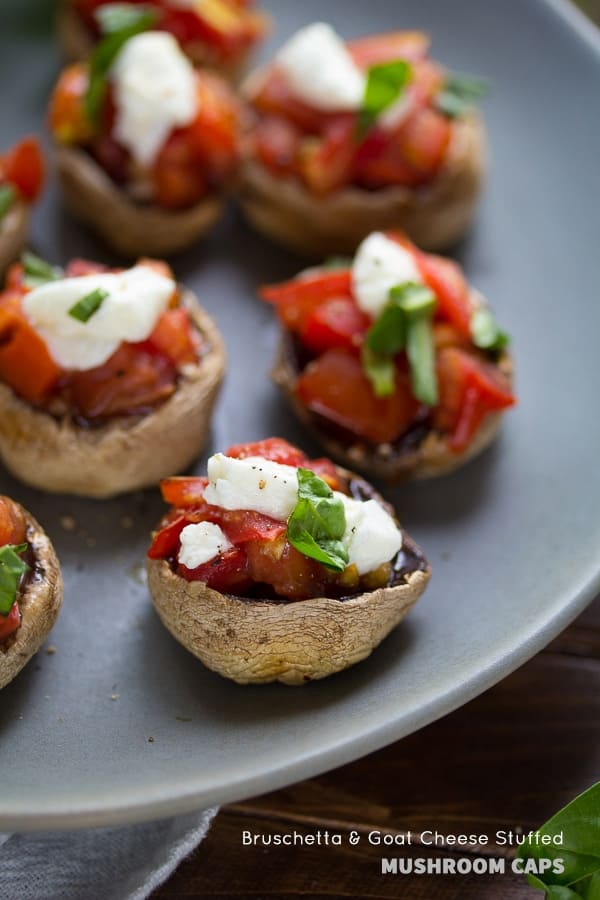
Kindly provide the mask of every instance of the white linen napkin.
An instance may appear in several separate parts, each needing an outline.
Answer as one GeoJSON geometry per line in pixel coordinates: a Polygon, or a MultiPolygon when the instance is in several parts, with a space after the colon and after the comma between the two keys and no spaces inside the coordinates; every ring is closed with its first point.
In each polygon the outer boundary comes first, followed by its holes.
{"type": "Polygon", "coordinates": [[[140,825],[64,832],[48,832],[0,835],[0,900],[123,900],[144,900],[169,877],[181,861],[203,840],[218,809],[214,808],[203,811],[140,825]]]}

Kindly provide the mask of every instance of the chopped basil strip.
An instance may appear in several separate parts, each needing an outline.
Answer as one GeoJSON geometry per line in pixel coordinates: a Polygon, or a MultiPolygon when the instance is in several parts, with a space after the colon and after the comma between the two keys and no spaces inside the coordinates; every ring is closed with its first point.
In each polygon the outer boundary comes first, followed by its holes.
{"type": "Polygon", "coordinates": [[[390,62],[373,65],[367,70],[367,80],[362,108],[359,113],[358,124],[358,137],[363,137],[376,122],[377,118],[399,98],[412,77],[412,66],[404,60],[396,60],[390,62]]]}
{"type": "Polygon", "coordinates": [[[28,287],[34,288],[39,286],[62,278],[64,274],[63,270],[59,267],[54,267],[48,262],[26,250],[21,257],[21,262],[23,266],[25,275],[24,284],[28,287]]]}
{"type": "Polygon", "coordinates": [[[16,196],[15,189],[9,184],[0,185],[0,224],[12,206],[16,196]]]}
{"type": "Polygon", "coordinates": [[[97,288],[82,298],[68,310],[69,315],[83,323],[87,323],[91,317],[95,314],[109,295],[108,291],[101,288],[97,288]]]}
{"type": "Polygon", "coordinates": [[[392,395],[395,390],[395,373],[394,356],[406,347],[411,373],[412,388],[415,398],[428,405],[434,405],[437,401],[437,387],[431,319],[436,306],[436,297],[428,287],[412,282],[407,282],[391,289],[389,303],[367,333],[362,355],[362,365],[376,395],[380,397],[392,395]]]}
{"type": "Polygon", "coordinates": [[[15,601],[21,578],[29,568],[27,564],[20,556],[27,548],[27,544],[19,545],[6,545],[0,548],[0,615],[7,616],[10,612],[15,601]]]}
{"type": "Polygon", "coordinates": [[[463,116],[473,109],[477,102],[489,92],[489,86],[487,82],[469,75],[455,73],[451,73],[447,77],[441,90],[437,95],[435,102],[438,109],[450,118],[463,116]]]}
{"type": "MultiPolygon", "coordinates": [[[[114,60],[125,43],[133,36],[149,29],[157,22],[155,11],[141,7],[138,15],[130,17],[129,23],[115,31],[111,29],[101,41],[97,44],[90,57],[89,68],[89,83],[85,98],[85,109],[87,117],[92,123],[96,123],[101,111],[107,88],[108,72],[114,60]]],[[[114,16],[109,16],[109,26],[114,23],[114,16]]]]}
{"type": "Polygon", "coordinates": [[[366,343],[362,347],[361,360],[363,369],[372,386],[374,392],[377,397],[382,397],[391,396],[395,391],[395,365],[393,356],[380,354],[372,351],[366,343]]]}
{"type": "Polygon", "coordinates": [[[510,341],[509,335],[501,330],[492,312],[488,309],[484,308],[480,308],[475,311],[471,317],[470,324],[471,335],[474,343],[478,348],[489,350],[499,350],[504,348],[510,341]]]}
{"type": "Polygon", "coordinates": [[[287,523],[287,537],[291,545],[304,555],[335,571],[342,572],[348,564],[348,553],[342,541],[346,528],[345,510],[342,501],[334,496],[333,492],[326,482],[309,469],[299,468],[297,472],[298,482],[298,502],[287,523]]]}
{"type": "Polygon", "coordinates": [[[106,35],[114,33],[138,24],[150,15],[155,16],[154,12],[145,6],[131,3],[111,3],[100,6],[95,10],[94,15],[102,34],[106,35]]]}

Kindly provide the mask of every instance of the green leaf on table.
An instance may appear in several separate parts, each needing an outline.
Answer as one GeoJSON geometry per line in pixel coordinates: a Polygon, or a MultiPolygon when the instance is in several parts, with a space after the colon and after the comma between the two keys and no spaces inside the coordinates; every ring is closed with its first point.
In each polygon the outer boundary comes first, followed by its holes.
{"type": "Polygon", "coordinates": [[[9,614],[15,601],[21,578],[30,567],[20,556],[27,548],[27,544],[21,545],[5,545],[0,548],[0,614],[5,616],[9,614]]]}
{"type": "Polygon", "coordinates": [[[575,897],[583,897],[587,900],[598,900],[600,894],[600,781],[577,797],[557,813],[536,832],[540,837],[537,841],[532,837],[519,848],[518,856],[523,859],[538,859],[562,860],[563,873],[556,873],[552,870],[536,876],[527,876],[531,885],[546,892],[552,900],[571,900],[575,897]],[[542,835],[554,838],[558,843],[542,844],[542,835]],[[570,888],[570,894],[558,891],[565,888],[570,888]],[[582,894],[581,890],[589,892],[582,894]]]}
{"type": "Polygon", "coordinates": [[[60,267],[55,267],[43,259],[28,251],[25,251],[20,258],[24,269],[24,283],[27,287],[34,288],[59,279],[63,277],[64,273],[60,267]]]}
{"type": "Polygon", "coordinates": [[[300,467],[297,472],[298,482],[298,502],[287,522],[287,539],[298,551],[335,571],[344,571],[348,563],[348,553],[342,541],[346,528],[345,510],[342,501],[335,496],[327,483],[310,470],[300,467]]]}
{"type": "Polygon", "coordinates": [[[457,73],[450,73],[446,78],[442,87],[435,100],[438,110],[450,118],[455,118],[463,116],[470,112],[477,104],[480,99],[489,93],[489,84],[483,80],[470,75],[457,73]]]}
{"type": "Polygon", "coordinates": [[[16,196],[15,189],[9,184],[0,185],[0,224],[12,206],[16,196]]]}
{"type": "Polygon", "coordinates": [[[358,122],[358,134],[361,138],[371,129],[381,114],[399,99],[412,77],[412,66],[406,60],[397,60],[389,62],[377,64],[370,67],[367,72],[367,78],[362,107],[359,113],[358,122]]]}

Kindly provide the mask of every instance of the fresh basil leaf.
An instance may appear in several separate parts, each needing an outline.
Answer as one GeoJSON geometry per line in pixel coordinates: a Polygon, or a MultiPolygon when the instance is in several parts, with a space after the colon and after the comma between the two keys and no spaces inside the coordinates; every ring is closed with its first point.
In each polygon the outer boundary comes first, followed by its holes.
{"type": "Polygon", "coordinates": [[[150,15],[155,17],[155,11],[143,5],[128,3],[123,3],[112,3],[101,5],[95,9],[94,14],[100,30],[103,35],[107,35],[136,25],[150,15]]]}
{"type": "Polygon", "coordinates": [[[0,185],[0,224],[12,206],[16,196],[15,189],[9,184],[0,185]]]}
{"type": "Polygon", "coordinates": [[[366,346],[375,354],[395,355],[405,346],[406,336],[406,318],[404,312],[396,303],[392,302],[386,306],[378,318],[369,329],[365,337],[366,346]]]}
{"type": "Polygon", "coordinates": [[[597,872],[592,876],[574,884],[573,887],[584,900],[600,900],[600,872],[597,872]]]}
{"type": "Polygon", "coordinates": [[[21,256],[21,260],[24,270],[24,284],[28,287],[33,288],[62,278],[64,274],[63,270],[59,267],[54,267],[48,262],[26,250],[21,256]]]}
{"type": "Polygon", "coordinates": [[[435,351],[430,316],[424,315],[408,320],[406,349],[410,367],[412,393],[415,398],[429,406],[435,406],[438,401],[438,390],[435,360],[435,351]]]}
{"type": "Polygon", "coordinates": [[[370,349],[366,343],[362,346],[361,359],[363,370],[370,382],[374,392],[377,397],[384,397],[393,395],[395,391],[395,374],[396,370],[393,356],[374,353],[370,349]]]}
{"type": "Polygon", "coordinates": [[[109,296],[109,292],[101,288],[97,288],[83,297],[68,310],[69,315],[74,318],[83,323],[87,323],[92,316],[96,313],[103,303],[109,296]]]}
{"type": "Polygon", "coordinates": [[[470,322],[470,329],[472,338],[475,345],[481,349],[492,350],[499,350],[507,346],[510,340],[509,335],[501,330],[492,312],[486,308],[479,308],[472,314],[470,322]]]}
{"type": "Polygon", "coordinates": [[[5,545],[0,548],[0,614],[5,616],[9,614],[15,601],[21,578],[29,568],[28,564],[19,555],[27,549],[27,544],[20,545],[5,545]]]}
{"type": "Polygon", "coordinates": [[[358,131],[359,137],[363,137],[376,122],[377,118],[398,99],[412,78],[412,66],[406,60],[397,60],[389,62],[373,65],[368,70],[365,90],[362,107],[359,113],[358,122],[358,131]]]}
{"type": "Polygon", "coordinates": [[[101,111],[107,88],[108,72],[114,60],[126,42],[134,36],[153,27],[157,20],[156,14],[153,10],[142,8],[140,14],[129,24],[117,30],[112,30],[97,44],[90,57],[89,66],[89,82],[84,101],[86,114],[91,123],[96,123],[101,111]]]}
{"type": "Polygon", "coordinates": [[[348,563],[348,553],[342,541],[346,528],[346,521],[344,507],[342,501],[334,496],[333,492],[327,483],[310,470],[300,467],[297,472],[298,482],[298,502],[287,522],[287,537],[291,545],[306,556],[316,560],[331,570],[343,572],[348,563]]]}
{"type": "Polygon", "coordinates": [[[456,73],[451,73],[446,77],[443,87],[437,95],[435,102],[438,110],[451,118],[463,116],[472,110],[479,100],[489,92],[489,86],[487,82],[469,75],[456,73]]]}
{"type": "Polygon", "coordinates": [[[414,282],[406,282],[402,284],[394,287],[390,291],[390,300],[400,308],[401,308],[408,318],[424,315],[431,315],[435,310],[437,303],[434,293],[427,286],[414,282]]]}
{"type": "MultiPolygon", "coordinates": [[[[519,848],[518,856],[524,859],[562,859],[564,867],[563,874],[555,874],[551,871],[531,878],[529,883],[538,888],[542,885],[547,892],[553,889],[555,900],[563,900],[561,895],[556,893],[556,887],[571,887],[574,894],[578,883],[593,876],[596,880],[596,885],[593,880],[585,885],[585,889],[599,890],[598,881],[600,874],[600,782],[577,797],[557,813],[538,830],[538,834],[561,838],[561,844],[542,844],[529,839],[519,848]]],[[[564,895],[564,900],[569,896],[564,895]]]]}

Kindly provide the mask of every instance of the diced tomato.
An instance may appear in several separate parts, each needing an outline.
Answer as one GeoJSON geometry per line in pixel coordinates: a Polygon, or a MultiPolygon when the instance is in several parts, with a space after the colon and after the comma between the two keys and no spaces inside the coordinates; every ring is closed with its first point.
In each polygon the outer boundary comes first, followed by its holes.
{"type": "Polygon", "coordinates": [[[349,297],[334,297],[317,304],[308,316],[300,334],[303,345],[314,352],[321,353],[332,348],[339,347],[355,348],[359,346],[370,324],[370,319],[365,313],[361,311],[354,300],[349,297]]]}
{"type": "Polygon", "coordinates": [[[327,570],[295,549],[283,537],[268,544],[262,541],[251,542],[246,545],[250,573],[254,582],[269,584],[278,595],[291,599],[302,599],[312,596],[318,596],[329,579],[327,570]]]}
{"type": "Polygon", "coordinates": [[[303,452],[283,439],[274,437],[251,443],[231,446],[224,455],[231,457],[241,459],[258,456],[282,464],[293,466],[304,466],[308,465],[308,459],[303,452]]]}
{"type": "Polygon", "coordinates": [[[7,616],[0,615],[0,643],[4,641],[14,633],[19,627],[21,623],[21,615],[18,603],[15,602],[7,616]]]}
{"type": "Polygon", "coordinates": [[[299,170],[304,180],[312,192],[317,195],[326,195],[338,189],[352,180],[357,146],[356,139],[356,121],[353,115],[343,115],[327,118],[321,138],[309,137],[302,142],[299,149],[299,170]]]}
{"type": "Polygon", "coordinates": [[[34,403],[43,400],[55,384],[62,373],[61,369],[53,360],[44,341],[32,327],[22,312],[20,294],[5,292],[0,302],[0,378],[24,399],[34,403]]]}
{"type": "Polygon", "coordinates": [[[255,153],[262,164],[274,174],[291,174],[295,169],[302,133],[296,125],[280,117],[272,116],[266,116],[258,121],[252,135],[255,153]]]}
{"type": "Polygon", "coordinates": [[[409,378],[406,373],[397,370],[395,391],[392,396],[381,398],[376,397],[356,355],[341,349],[329,351],[309,364],[297,380],[296,391],[301,402],[314,412],[360,437],[377,444],[395,440],[407,430],[415,418],[419,405],[412,395],[409,378]]]}
{"type": "Polygon", "coordinates": [[[0,547],[7,544],[18,545],[24,542],[26,531],[26,525],[22,513],[13,501],[6,497],[0,495],[0,547]]]}
{"type": "Polygon", "coordinates": [[[419,185],[423,180],[423,175],[410,165],[405,158],[400,142],[383,129],[379,128],[373,128],[366,137],[357,154],[355,164],[355,170],[357,182],[364,187],[377,188],[392,185],[400,185],[408,187],[419,185]]]}
{"type": "Polygon", "coordinates": [[[187,363],[194,363],[198,361],[198,349],[195,339],[192,325],[188,311],[183,308],[169,309],[161,316],[155,328],[145,344],[162,354],[177,367],[187,363]]]}
{"type": "Polygon", "coordinates": [[[231,593],[242,594],[252,585],[252,580],[248,572],[248,561],[245,547],[235,547],[219,555],[208,562],[196,568],[191,570],[180,564],[177,569],[178,574],[190,581],[203,581],[208,586],[222,593],[231,593]]]}
{"type": "Polygon", "coordinates": [[[237,159],[239,140],[239,111],[236,99],[227,85],[220,79],[209,71],[197,73],[198,88],[198,114],[196,120],[185,130],[197,152],[199,161],[203,161],[215,180],[221,181],[231,175],[237,159]]]}
{"type": "Polygon", "coordinates": [[[470,323],[472,314],[472,307],[469,296],[469,287],[460,267],[456,262],[446,258],[424,253],[417,253],[416,261],[421,274],[425,282],[436,295],[438,303],[436,315],[454,325],[465,338],[471,339],[470,323]]]}
{"type": "Polygon", "coordinates": [[[437,172],[443,163],[451,139],[452,123],[448,118],[430,107],[422,106],[409,116],[406,122],[402,124],[395,137],[403,157],[407,164],[421,176],[422,181],[430,180],[437,172]]]}
{"type": "Polygon", "coordinates": [[[39,143],[34,137],[24,139],[0,158],[0,181],[7,181],[15,186],[23,198],[29,202],[34,202],[38,197],[43,185],[45,170],[44,161],[39,143]]]}
{"type": "Polygon", "coordinates": [[[179,549],[180,537],[182,530],[189,524],[195,520],[193,516],[186,514],[179,516],[155,533],[149,550],[147,555],[151,559],[168,559],[175,555],[179,549]]]}
{"type": "Polygon", "coordinates": [[[434,427],[443,432],[451,434],[449,447],[457,453],[465,450],[488,413],[506,408],[514,405],[515,399],[507,379],[496,366],[472,354],[455,347],[447,347],[439,352],[437,359],[437,366],[440,397],[438,406],[434,411],[434,427]]]}
{"type": "Polygon", "coordinates": [[[208,479],[204,477],[175,476],[162,480],[160,484],[161,493],[164,500],[168,503],[177,508],[186,507],[193,507],[203,503],[203,497],[204,491],[208,483],[208,479]]]}
{"type": "Polygon", "coordinates": [[[91,149],[94,156],[101,168],[118,184],[123,184],[128,180],[131,162],[131,158],[128,150],[124,147],[109,133],[104,133],[94,139],[91,149]]]}
{"type": "Polygon", "coordinates": [[[91,140],[94,134],[94,129],[86,113],[85,104],[85,97],[89,83],[89,73],[87,65],[83,63],[76,63],[69,66],[62,71],[51,97],[48,116],[49,127],[55,139],[59,142],[65,144],[86,143],[91,140]]]}
{"type": "Polygon", "coordinates": [[[378,35],[369,36],[349,41],[347,47],[355,63],[362,69],[366,69],[376,64],[400,59],[413,62],[423,59],[427,53],[430,43],[430,37],[422,32],[414,31],[399,31],[378,35]]]}
{"type": "Polygon", "coordinates": [[[195,145],[190,138],[189,131],[181,130],[174,132],[163,146],[153,167],[154,198],[157,204],[166,208],[175,209],[187,207],[200,201],[207,191],[207,186],[195,145]]]}
{"type": "Polygon", "coordinates": [[[275,305],[280,319],[285,326],[296,333],[303,329],[308,318],[316,306],[325,300],[337,297],[351,296],[351,269],[330,270],[322,270],[281,284],[261,287],[259,292],[262,299],[275,305]]]}
{"type": "Polygon", "coordinates": [[[322,111],[316,110],[295,97],[282,73],[274,65],[265,73],[259,86],[252,96],[252,102],[255,108],[265,115],[276,116],[280,117],[291,122],[304,132],[316,135],[320,133],[326,119],[322,111]]]}
{"type": "Polygon", "coordinates": [[[173,34],[184,46],[189,45],[191,49],[196,43],[207,43],[217,58],[229,59],[234,58],[258,40],[268,28],[268,18],[262,14],[246,9],[247,3],[236,0],[204,0],[193,10],[175,9],[168,4],[164,5],[160,28],[173,34]]]}
{"type": "Polygon", "coordinates": [[[65,277],[77,277],[95,274],[100,274],[109,271],[108,266],[95,262],[80,258],[76,258],[67,263],[65,270],[65,277]]]}
{"type": "Polygon", "coordinates": [[[255,540],[270,541],[274,540],[286,531],[286,523],[277,520],[257,512],[248,510],[219,510],[219,523],[230,541],[236,545],[255,540]]]}
{"type": "Polygon", "coordinates": [[[175,368],[164,356],[151,354],[133,344],[122,344],[106,363],[92,370],[69,373],[69,393],[74,407],[83,418],[92,419],[114,415],[144,413],[172,395],[175,389],[175,368]]]}

